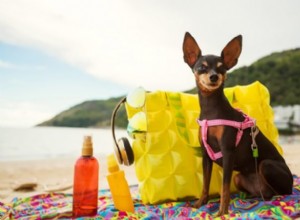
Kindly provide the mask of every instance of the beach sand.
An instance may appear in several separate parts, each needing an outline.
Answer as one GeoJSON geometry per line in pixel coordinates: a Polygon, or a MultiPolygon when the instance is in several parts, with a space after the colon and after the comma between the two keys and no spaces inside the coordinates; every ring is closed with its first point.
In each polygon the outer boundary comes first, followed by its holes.
{"type": "MultiPolygon", "coordinates": [[[[31,196],[38,194],[45,193],[45,185],[48,187],[59,187],[59,183],[63,187],[72,185],[73,181],[74,167],[77,158],[59,158],[55,159],[40,160],[24,161],[14,161],[0,162],[0,202],[9,203],[13,198],[17,197],[21,198],[31,196]],[[21,191],[14,191],[12,188],[16,182],[27,179],[30,180],[34,178],[38,185],[33,190],[21,191]]],[[[293,174],[300,175],[300,144],[298,140],[292,143],[282,145],[284,152],[284,157],[293,174]]],[[[105,156],[95,155],[99,162],[100,167],[99,184],[100,189],[108,188],[108,184],[105,176],[108,174],[105,156]]],[[[137,184],[138,182],[135,174],[134,165],[129,167],[121,166],[124,171],[129,184],[137,184]]],[[[62,191],[65,193],[72,193],[72,188],[62,191]]]]}

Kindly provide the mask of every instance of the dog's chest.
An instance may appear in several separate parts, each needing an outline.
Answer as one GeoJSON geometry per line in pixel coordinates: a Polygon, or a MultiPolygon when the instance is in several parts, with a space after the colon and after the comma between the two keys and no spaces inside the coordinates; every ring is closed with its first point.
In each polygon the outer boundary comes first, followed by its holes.
{"type": "Polygon", "coordinates": [[[220,144],[224,131],[224,126],[222,125],[218,126],[213,126],[208,128],[208,137],[211,139],[216,139],[220,144]]]}
{"type": "Polygon", "coordinates": [[[220,126],[216,126],[208,127],[207,138],[207,142],[210,146],[214,152],[219,152],[221,150],[221,146],[223,138],[225,127],[221,125],[220,126]]]}

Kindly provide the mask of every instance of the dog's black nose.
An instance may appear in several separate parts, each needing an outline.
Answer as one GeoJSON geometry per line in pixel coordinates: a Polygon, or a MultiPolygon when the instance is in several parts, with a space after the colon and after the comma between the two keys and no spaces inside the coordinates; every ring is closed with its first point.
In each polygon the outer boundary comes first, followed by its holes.
{"type": "Polygon", "coordinates": [[[210,77],[209,77],[211,82],[215,83],[215,81],[216,83],[218,79],[218,75],[213,74],[215,75],[210,75],[210,77]]]}

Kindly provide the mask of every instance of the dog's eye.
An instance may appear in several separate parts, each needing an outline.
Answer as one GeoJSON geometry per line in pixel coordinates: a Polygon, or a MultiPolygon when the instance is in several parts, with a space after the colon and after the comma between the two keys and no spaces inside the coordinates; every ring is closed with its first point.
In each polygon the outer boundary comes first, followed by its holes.
{"type": "Polygon", "coordinates": [[[217,69],[217,73],[225,74],[226,73],[226,69],[225,66],[221,65],[223,66],[219,66],[217,69]]]}
{"type": "Polygon", "coordinates": [[[202,73],[207,73],[208,71],[208,67],[207,66],[202,64],[201,66],[197,68],[197,72],[202,73]]]}

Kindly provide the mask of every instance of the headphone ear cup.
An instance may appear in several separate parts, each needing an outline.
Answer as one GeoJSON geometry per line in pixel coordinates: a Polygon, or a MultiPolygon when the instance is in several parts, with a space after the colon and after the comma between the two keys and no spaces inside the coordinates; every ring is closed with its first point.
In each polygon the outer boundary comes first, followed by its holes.
{"type": "Polygon", "coordinates": [[[118,144],[121,156],[121,160],[122,160],[124,165],[129,166],[133,164],[134,160],[134,154],[130,144],[127,138],[123,137],[118,140],[118,144]]]}

